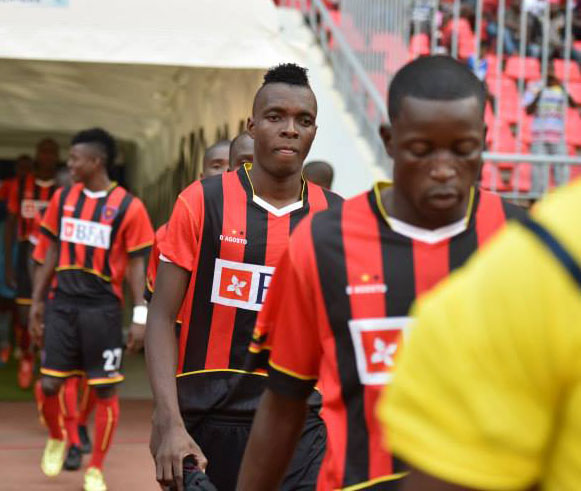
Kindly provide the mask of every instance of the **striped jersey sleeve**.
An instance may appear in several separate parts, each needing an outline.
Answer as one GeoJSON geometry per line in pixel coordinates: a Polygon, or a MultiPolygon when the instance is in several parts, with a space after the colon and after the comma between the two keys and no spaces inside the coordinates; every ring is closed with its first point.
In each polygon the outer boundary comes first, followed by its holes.
{"type": "Polygon", "coordinates": [[[289,248],[283,256],[274,275],[266,302],[258,318],[255,336],[255,341],[262,341],[261,348],[270,353],[269,364],[269,386],[273,391],[293,397],[306,398],[311,392],[317,380],[322,353],[317,318],[317,310],[312,291],[314,286],[312,273],[315,269],[310,232],[312,219],[308,219],[299,225],[291,240],[289,248]]]}

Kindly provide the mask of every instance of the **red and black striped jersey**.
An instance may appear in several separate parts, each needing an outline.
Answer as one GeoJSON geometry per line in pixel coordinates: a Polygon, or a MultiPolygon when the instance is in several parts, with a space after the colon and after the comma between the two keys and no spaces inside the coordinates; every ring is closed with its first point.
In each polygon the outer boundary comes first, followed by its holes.
{"type": "Polygon", "coordinates": [[[155,232],[154,240],[149,258],[146,275],[146,287],[144,293],[144,297],[147,302],[151,302],[152,295],[154,290],[156,277],[159,264],[159,258],[160,254],[159,245],[163,240],[167,232],[168,223],[164,223],[155,232]]]}
{"type": "Polygon", "coordinates": [[[395,355],[401,342],[401,334],[408,324],[410,307],[413,301],[458,267],[510,217],[524,213],[491,193],[473,191],[469,213],[463,221],[434,231],[415,229],[387,216],[380,200],[379,185],[374,190],[344,202],[342,206],[322,213],[303,223],[294,234],[273,278],[266,304],[259,316],[251,347],[253,353],[270,352],[268,385],[273,391],[292,397],[308,397],[316,383],[324,397],[322,415],[327,427],[327,449],[319,476],[318,490],[341,489],[392,489],[404,474],[401,465],[383,449],[381,428],[374,415],[376,401],[384,384],[389,383],[395,355]]]}
{"type": "Polygon", "coordinates": [[[44,211],[56,189],[55,180],[49,180],[45,181],[35,178],[33,174],[28,174],[16,180],[9,190],[8,205],[8,211],[17,217],[17,236],[19,241],[27,241],[34,224],[34,217],[38,211],[44,211]]]}
{"type": "Polygon", "coordinates": [[[264,373],[260,375],[244,371],[245,361],[257,314],[262,306],[276,264],[288,244],[289,236],[297,224],[306,216],[341,201],[338,196],[315,185],[303,182],[302,199],[282,209],[277,209],[254,194],[247,167],[243,167],[236,171],[195,182],[183,191],[176,202],[164,241],[160,245],[162,260],[168,260],[191,272],[191,279],[180,313],[182,324],[179,346],[177,374],[179,402],[182,412],[204,412],[210,409],[246,413],[253,413],[263,388],[264,373]]]}
{"type": "Polygon", "coordinates": [[[148,215],[143,203],[115,183],[108,190],[100,192],[91,192],[81,184],[59,189],[52,198],[44,216],[41,226],[43,232],[57,243],[58,253],[56,272],[56,295],[79,296],[85,297],[123,300],[122,285],[125,272],[130,256],[146,254],[153,241],[153,229],[148,215]]]}

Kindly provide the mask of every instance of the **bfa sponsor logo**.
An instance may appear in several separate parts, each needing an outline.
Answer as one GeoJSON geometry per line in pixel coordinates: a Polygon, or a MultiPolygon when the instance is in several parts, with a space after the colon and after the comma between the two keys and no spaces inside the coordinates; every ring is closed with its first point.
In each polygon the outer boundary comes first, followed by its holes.
{"type": "Polygon", "coordinates": [[[393,317],[391,318],[377,318],[350,320],[349,327],[355,353],[358,373],[361,383],[367,385],[383,385],[391,382],[393,370],[395,363],[395,358],[401,346],[406,329],[410,321],[410,317],[393,317]]]}
{"type": "Polygon", "coordinates": [[[215,265],[211,300],[213,303],[257,311],[261,310],[275,268],[271,267],[223,260],[217,259],[215,265]]]}
{"type": "Polygon", "coordinates": [[[61,221],[61,228],[60,239],[65,242],[75,243],[98,248],[109,249],[110,245],[111,226],[95,222],[68,217],[63,217],[61,221]]]}

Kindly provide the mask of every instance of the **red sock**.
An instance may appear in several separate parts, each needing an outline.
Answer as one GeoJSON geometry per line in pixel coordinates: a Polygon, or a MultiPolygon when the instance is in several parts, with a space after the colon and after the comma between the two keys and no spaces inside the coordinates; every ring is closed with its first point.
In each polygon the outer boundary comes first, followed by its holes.
{"type": "Polygon", "coordinates": [[[34,385],[34,393],[38,411],[39,417],[41,424],[45,426],[47,425],[43,415],[43,407],[45,400],[45,396],[42,390],[41,380],[39,378],[34,385]]]}
{"type": "Polygon", "coordinates": [[[80,426],[86,426],[89,417],[95,406],[96,402],[96,395],[95,390],[90,387],[86,378],[83,378],[81,384],[83,388],[82,397],[79,416],[78,421],[80,426]]]}
{"type": "Polygon", "coordinates": [[[93,447],[93,453],[88,467],[95,467],[102,469],[104,458],[110,446],[119,417],[119,405],[118,396],[115,395],[107,399],[97,398],[96,404],[95,423],[95,433],[93,447]]]}
{"type": "Polygon", "coordinates": [[[64,424],[67,434],[67,438],[69,446],[80,446],[80,441],[78,431],[78,418],[77,403],[79,379],[78,377],[69,377],[65,382],[61,394],[64,420],[64,424]]]}
{"type": "Polygon", "coordinates": [[[61,410],[60,406],[59,395],[47,396],[45,394],[44,402],[42,409],[42,414],[49,430],[50,437],[54,439],[63,440],[64,436],[61,425],[61,410]]]}

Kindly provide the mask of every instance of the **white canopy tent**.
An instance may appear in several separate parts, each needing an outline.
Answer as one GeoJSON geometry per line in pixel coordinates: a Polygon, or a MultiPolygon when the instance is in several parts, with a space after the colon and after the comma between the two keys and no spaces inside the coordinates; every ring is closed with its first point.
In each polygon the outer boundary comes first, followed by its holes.
{"type": "Polygon", "coordinates": [[[190,140],[203,129],[206,143],[212,143],[216,135],[229,132],[232,137],[249,114],[252,99],[265,68],[293,57],[280,39],[276,12],[272,0],[0,0],[0,146],[0,157],[10,157],[5,153],[25,150],[32,151],[33,141],[41,133],[62,138],[82,128],[98,125],[107,128],[119,138],[136,144],[137,172],[132,172],[134,187],[142,190],[178,161],[182,139],[190,140]]]}

